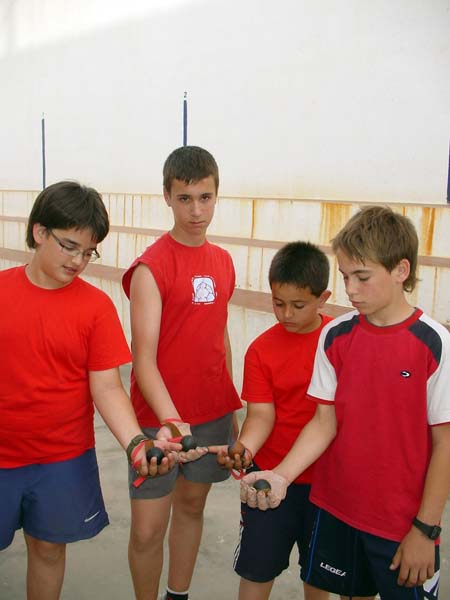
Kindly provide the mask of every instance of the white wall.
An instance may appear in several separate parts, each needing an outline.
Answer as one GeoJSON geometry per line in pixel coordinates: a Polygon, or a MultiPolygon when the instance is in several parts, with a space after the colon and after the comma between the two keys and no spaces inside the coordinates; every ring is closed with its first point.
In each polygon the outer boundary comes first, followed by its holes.
{"type": "Polygon", "coordinates": [[[215,154],[222,172],[221,194],[331,199],[441,203],[446,201],[450,124],[450,4],[448,0],[174,0],[0,0],[0,188],[35,189],[41,186],[40,129],[42,111],[46,116],[47,152],[47,183],[64,178],[77,178],[104,191],[160,192],[162,163],[168,153],[182,143],[182,92],[188,90],[189,112],[188,142],[205,146],[215,154]]]}

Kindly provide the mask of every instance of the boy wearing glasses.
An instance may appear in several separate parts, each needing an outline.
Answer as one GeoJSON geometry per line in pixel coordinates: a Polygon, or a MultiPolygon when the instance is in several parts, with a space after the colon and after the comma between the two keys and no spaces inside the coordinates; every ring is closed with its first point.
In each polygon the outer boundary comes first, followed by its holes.
{"type": "MultiPolygon", "coordinates": [[[[26,242],[35,252],[29,264],[0,272],[0,346],[2,358],[0,364],[0,550],[10,545],[17,529],[23,528],[28,554],[27,599],[54,600],[60,597],[64,574],[66,543],[95,537],[108,523],[98,475],[93,426],[94,404],[142,476],[166,473],[174,464],[174,456],[165,457],[160,467],[146,462],[142,433],[127,395],[121,383],[118,367],[130,361],[130,353],[113,303],[103,292],[79,278],[88,263],[98,258],[97,245],[107,235],[109,227],[108,216],[100,195],[92,189],[67,181],[49,186],[37,197],[29,218],[26,242]]],[[[169,450],[180,446],[163,441],[154,444],[169,450]]]]}

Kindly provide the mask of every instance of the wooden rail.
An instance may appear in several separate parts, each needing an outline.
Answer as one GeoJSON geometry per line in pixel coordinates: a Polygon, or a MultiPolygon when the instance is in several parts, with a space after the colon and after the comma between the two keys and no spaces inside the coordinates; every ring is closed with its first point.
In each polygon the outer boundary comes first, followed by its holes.
{"type": "MultiPolygon", "coordinates": [[[[268,313],[272,313],[272,305],[271,294],[266,292],[236,288],[231,299],[231,304],[248,309],[268,313]]],[[[108,280],[119,283],[126,269],[122,268],[99,264],[92,263],[88,264],[84,273],[88,276],[108,280]]],[[[9,249],[5,248],[0,248],[0,259],[4,259],[23,264],[28,263],[33,253],[29,252],[9,249]]],[[[329,303],[324,306],[324,312],[332,317],[336,317],[352,309],[346,306],[329,303]]],[[[450,259],[441,259],[437,262],[445,264],[439,264],[425,262],[421,264],[432,264],[435,266],[443,266],[450,267],[450,259]]],[[[216,236],[209,236],[210,241],[221,242],[224,238],[216,236]]],[[[149,230],[145,229],[146,235],[152,235],[156,234],[156,230],[149,230]]],[[[443,323],[443,324],[450,332],[450,325],[443,323]]],[[[437,259],[434,257],[420,257],[423,258],[432,258],[437,259]]],[[[239,244],[243,243],[244,240],[240,240],[239,244]]],[[[280,246],[284,245],[280,242],[280,246]]]]}

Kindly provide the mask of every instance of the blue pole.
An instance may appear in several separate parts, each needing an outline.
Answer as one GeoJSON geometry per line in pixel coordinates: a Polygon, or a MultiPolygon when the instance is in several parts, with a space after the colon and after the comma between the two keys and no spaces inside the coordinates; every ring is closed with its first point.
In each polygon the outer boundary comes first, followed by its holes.
{"type": "Polygon", "coordinates": [[[41,136],[42,158],[42,184],[44,190],[46,186],[46,166],[45,143],[45,117],[44,113],[42,113],[41,124],[41,136]]]}
{"type": "Polygon", "coordinates": [[[183,146],[187,146],[187,92],[184,92],[183,107],[183,146]]]}

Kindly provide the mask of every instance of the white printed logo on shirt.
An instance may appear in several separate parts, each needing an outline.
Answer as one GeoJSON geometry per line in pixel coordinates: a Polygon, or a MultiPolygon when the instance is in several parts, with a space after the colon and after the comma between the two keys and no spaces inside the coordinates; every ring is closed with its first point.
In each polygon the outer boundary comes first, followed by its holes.
{"type": "Polygon", "coordinates": [[[216,291],[214,279],[210,276],[196,276],[192,278],[193,291],[192,296],[192,302],[195,304],[204,303],[213,303],[216,298],[216,291]]]}

